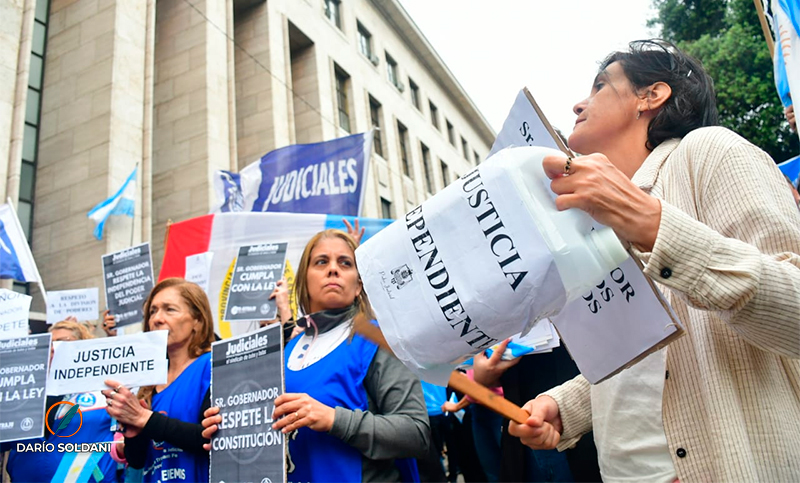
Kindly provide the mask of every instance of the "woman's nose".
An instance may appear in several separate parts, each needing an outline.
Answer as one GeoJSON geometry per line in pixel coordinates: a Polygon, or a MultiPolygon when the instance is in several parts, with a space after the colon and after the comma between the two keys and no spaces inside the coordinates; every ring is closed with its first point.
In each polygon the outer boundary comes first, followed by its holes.
{"type": "Polygon", "coordinates": [[[579,115],[585,110],[587,101],[588,100],[584,99],[573,106],[573,112],[577,115],[579,115]]]}

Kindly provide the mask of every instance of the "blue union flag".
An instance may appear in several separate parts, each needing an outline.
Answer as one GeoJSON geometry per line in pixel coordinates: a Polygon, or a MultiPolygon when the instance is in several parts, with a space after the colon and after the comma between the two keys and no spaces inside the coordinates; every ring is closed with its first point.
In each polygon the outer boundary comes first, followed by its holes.
{"type": "Polygon", "coordinates": [[[237,173],[226,171],[216,171],[214,180],[219,205],[212,211],[218,213],[242,211],[311,213],[359,216],[364,197],[373,132],[371,131],[320,143],[289,146],[272,151],[237,173]]]}

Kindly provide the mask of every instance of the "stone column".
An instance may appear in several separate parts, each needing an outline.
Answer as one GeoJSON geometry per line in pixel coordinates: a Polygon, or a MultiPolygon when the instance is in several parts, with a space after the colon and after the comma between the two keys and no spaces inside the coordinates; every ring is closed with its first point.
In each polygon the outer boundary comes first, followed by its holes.
{"type": "Polygon", "coordinates": [[[157,4],[156,23],[153,154],[153,249],[154,265],[159,268],[163,255],[165,228],[168,220],[179,221],[208,213],[215,201],[212,174],[217,169],[230,170],[230,157],[228,81],[228,44],[226,2],[217,0],[194,1],[190,4],[182,0],[158,0],[157,4]]]}
{"type": "MultiPolygon", "coordinates": [[[[47,289],[103,287],[101,272],[101,254],[124,248],[139,241],[141,226],[129,217],[109,217],[102,242],[93,238],[94,223],[87,218],[87,212],[96,204],[115,193],[142,158],[142,137],[146,3],[138,0],[52,0],[44,81],[39,152],[34,211],[33,252],[47,289]]],[[[141,200],[137,199],[137,217],[141,215],[141,200]]]]}

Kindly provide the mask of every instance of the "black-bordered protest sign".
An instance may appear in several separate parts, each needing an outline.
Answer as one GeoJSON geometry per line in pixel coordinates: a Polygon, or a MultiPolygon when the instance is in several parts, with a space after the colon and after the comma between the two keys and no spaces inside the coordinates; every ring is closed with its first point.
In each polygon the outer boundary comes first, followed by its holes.
{"type": "Polygon", "coordinates": [[[65,342],[54,342],[54,352],[51,369],[47,379],[47,395],[59,395],[108,389],[104,382],[108,379],[114,380],[127,387],[134,387],[163,384],[167,382],[168,361],[167,356],[167,330],[157,330],[130,335],[65,342]]]}
{"type": "Polygon", "coordinates": [[[121,327],[143,321],[143,305],[154,285],[154,280],[150,247],[149,242],[123,250],[102,256],[103,272],[107,307],[115,318],[116,327],[121,327]]]}
{"type": "Polygon", "coordinates": [[[224,320],[233,321],[271,320],[276,317],[277,309],[276,300],[270,300],[270,296],[276,285],[283,275],[288,243],[270,243],[240,247],[227,300],[224,320]]]}
{"type": "Polygon", "coordinates": [[[50,350],[50,333],[15,339],[0,340],[0,413],[0,442],[37,438],[44,436],[44,422],[46,399],[45,388],[50,350]]]}
{"type": "Polygon", "coordinates": [[[286,482],[284,458],[286,441],[283,433],[272,429],[275,398],[284,392],[284,367],[282,329],[280,324],[273,324],[258,331],[212,344],[212,368],[211,397],[212,405],[220,407],[222,421],[217,432],[212,438],[210,482],[232,481],[270,481],[274,483],[286,482]]]}

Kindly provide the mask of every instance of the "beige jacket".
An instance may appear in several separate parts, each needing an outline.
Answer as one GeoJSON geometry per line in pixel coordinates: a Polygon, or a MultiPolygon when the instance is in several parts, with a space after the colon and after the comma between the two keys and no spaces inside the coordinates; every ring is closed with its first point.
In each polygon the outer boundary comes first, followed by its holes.
{"type": "MultiPolygon", "coordinates": [[[[633,177],[633,183],[662,200],[662,218],[653,252],[636,254],[646,266],[645,273],[657,283],[686,327],[686,334],[668,347],[663,404],[663,421],[669,447],[680,482],[730,481],[767,482],[800,480],[800,283],[800,216],[786,181],[767,154],[727,129],[715,127],[695,130],[681,140],[669,140],[656,147],[633,177]]],[[[581,376],[547,392],[558,402],[564,428],[559,449],[570,447],[592,427],[590,384],[581,376]]]]}

